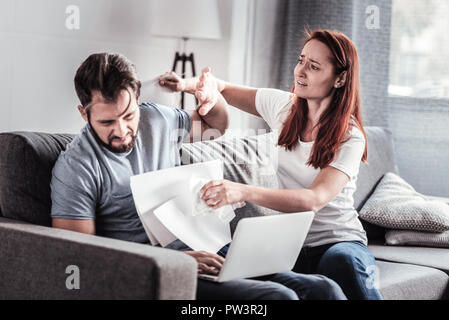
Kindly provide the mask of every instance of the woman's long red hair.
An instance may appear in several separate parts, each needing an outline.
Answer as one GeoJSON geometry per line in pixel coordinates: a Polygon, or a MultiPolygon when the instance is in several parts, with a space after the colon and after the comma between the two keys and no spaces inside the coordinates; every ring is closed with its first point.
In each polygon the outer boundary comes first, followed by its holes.
{"type": "MultiPolygon", "coordinates": [[[[309,160],[306,165],[312,165],[315,169],[327,167],[334,159],[341,145],[351,137],[347,136],[351,123],[351,119],[355,121],[356,126],[361,130],[366,140],[366,134],[362,122],[359,76],[359,70],[358,55],[355,46],[349,38],[340,32],[325,30],[317,30],[311,34],[307,34],[304,45],[312,39],[318,40],[327,46],[331,50],[334,59],[333,64],[337,75],[344,71],[347,72],[345,85],[335,90],[330,106],[322,113],[318,123],[319,129],[309,160]]],[[[291,112],[283,125],[278,141],[278,145],[282,146],[287,150],[291,151],[298,145],[300,137],[306,127],[308,119],[308,107],[306,99],[295,97],[291,112]]],[[[365,149],[363,154],[362,161],[366,162],[367,158],[367,145],[365,142],[365,149]]]]}

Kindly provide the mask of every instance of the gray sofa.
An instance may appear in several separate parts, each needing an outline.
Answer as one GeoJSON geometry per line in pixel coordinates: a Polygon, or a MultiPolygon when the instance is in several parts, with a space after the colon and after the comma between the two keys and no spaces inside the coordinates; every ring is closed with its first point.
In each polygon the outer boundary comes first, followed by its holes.
{"type": "MultiPolygon", "coordinates": [[[[0,163],[0,299],[194,299],[196,284],[196,264],[193,258],[176,251],[134,243],[51,228],[49,214],[51,205],[49,184],[53,165],[61,151],[73,139],[73,135],[63,135],[28,132],[0,133],[1,150],[0,163]],[[71,274],[66,268],[72,265],[79,267],[80,288],[69,290],[65,284],[71,274]]],[[[385,229],[364,222],[368,235],[370,248],[375,256],[380,273],[380,291],[385,299],[443,299],[447,297],[449,284],[449,249],[414,247],[392,247],[383,245],[385,229]]],[[[271,134],[251,137],[184,144],[181,153],[183,164],[219,158],[224,160],[225,178],[241,182],[276,188],[277,184],[274,168],[269,159],[273,151],[271,134]]],[[[387,172],[396,172],[391,135],[388,131],[375,127],[367,127],[369,165],[363,164],[360,170],[357,192],[355,196],[356,206],[359,210],[371,194],[382,176],[387,172]]],[[[240,218],[268,214],[279,214],[274,211],[248,204],[243,208],[236,210],[236,218],[230,223],[233,231],[240,218]]]]}

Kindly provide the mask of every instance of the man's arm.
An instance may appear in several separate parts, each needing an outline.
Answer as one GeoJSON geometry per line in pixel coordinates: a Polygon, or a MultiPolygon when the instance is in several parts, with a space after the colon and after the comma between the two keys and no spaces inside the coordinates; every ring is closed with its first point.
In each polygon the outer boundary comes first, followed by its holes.
{"type": "Polygon", "coordinates": [[[53,218],[52,221],[52,227],[57,228],[74,231],[88,234],[95,235],[95,221],[91,219],[87,220],[68,219],[64,218],[53,218]]]}

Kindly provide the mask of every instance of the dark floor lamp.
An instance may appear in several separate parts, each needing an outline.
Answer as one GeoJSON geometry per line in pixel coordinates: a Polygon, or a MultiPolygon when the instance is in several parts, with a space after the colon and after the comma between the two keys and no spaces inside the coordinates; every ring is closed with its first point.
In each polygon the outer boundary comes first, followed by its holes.
{"type": "MultiPolygon", "coordinates": [[[[196,75],[195,65],[194,60],[194,55],[195,54],[191,53],[187,56],[185,48],[188,40],[189,39],[184,37],[182,38],[183,44],[183,49],[181,54],[179,51],[176,51],[173,65],[172,70],[172,71],[177,72],[177,67],[179,62],[181,62],[181,75],[184,79],[185,78],[186,72],[186,65],[189,61],[190,62],[191,68],[191,73],[194,78],[196,75]]],[[[184,92],[182,92],[181,95],[181,108],[184,109],[184,92]]]]}
{"type": "MultiPolygon", "coordinates": [[[[172,68],[172,71],[179,73],[177,69],[179,63],[181,63],[181,71],[180,75],[185,78],[187,74],[187,63],[191,65],[191,76],[196,76],[194,56],[193,52],[187,54],[187,43],[189,39],[219,39],[221,36],[218,12],[218,8],[216,0],[165,0],[161,1],[153,1],[152,14],[152,22],[151,31],[154,36],[158,36],[176,38],[180,39],[182,46],[181,50],[176,51],[172,68]]],[[[181,108],[184,108],[184,92],[181,93],[181,108]]]]}

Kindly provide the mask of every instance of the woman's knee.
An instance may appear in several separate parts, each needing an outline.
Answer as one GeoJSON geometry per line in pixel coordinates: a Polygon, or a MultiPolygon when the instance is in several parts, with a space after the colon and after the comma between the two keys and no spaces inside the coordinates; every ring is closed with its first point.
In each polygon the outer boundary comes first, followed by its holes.
{"type": "Polygon", "coordinates": [[[349,246],[345,244],[336,245],[328,249],[322,257],[318,265],[318,273],[326,274],[331,274],[337,272],[348,272],[352,273],[357,272],[366,272],[366,266],[372,264],[370,257],[368,252],[364,252],[356,248],[358,250],[354,250],[349,246]]]}

